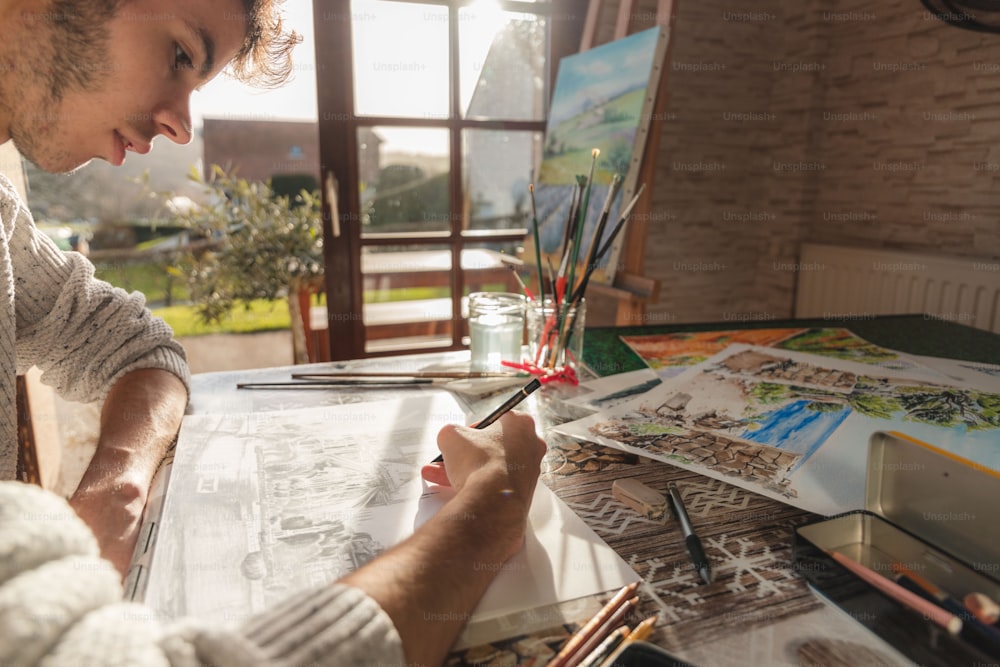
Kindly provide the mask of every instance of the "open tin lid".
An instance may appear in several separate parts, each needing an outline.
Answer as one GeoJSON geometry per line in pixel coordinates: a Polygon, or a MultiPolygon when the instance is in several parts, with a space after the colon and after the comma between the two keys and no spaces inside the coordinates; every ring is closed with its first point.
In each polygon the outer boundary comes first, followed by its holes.
{"type": "Polygon", "coordinates": [[[869,440],[868,468],[866,478],[866,509],[881,516],[971,565],[974,569],[994,579],[1000,579],[1000,473],[898,432],[878,431],[869,440]]]}

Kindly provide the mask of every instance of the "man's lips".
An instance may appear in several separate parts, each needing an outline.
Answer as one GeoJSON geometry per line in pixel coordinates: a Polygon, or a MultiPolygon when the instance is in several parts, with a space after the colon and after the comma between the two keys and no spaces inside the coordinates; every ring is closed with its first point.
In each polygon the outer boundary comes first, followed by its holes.
{"type": "Polygon", "coordinates": [[[149,152],[151,148],[151,142],[140,140],[133,141],[122,134],[117,129],[114,132],[115,141],[114,152],[111,161],[112,164],[119,166],[124,163],[126,151],[132,151],[141,154],[145,154],[149,152]]]}

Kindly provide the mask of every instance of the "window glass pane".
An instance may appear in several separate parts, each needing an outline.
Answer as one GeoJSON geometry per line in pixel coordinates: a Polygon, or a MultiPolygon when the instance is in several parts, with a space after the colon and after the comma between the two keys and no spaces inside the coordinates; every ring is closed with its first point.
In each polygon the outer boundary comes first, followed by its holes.
{"type": "Polygon", "coordinates": [[[546,23],[544,17],[521,13],[503,12],[494,4],[480,3],[460,10],[459,17],[459,58],[461,107],[466,117],[526,120],[542,120],[545,114],[545,97],[544,92],[546,53],[546,23]]]}
{"type": "Polygon", "coordinates": [[[363,277],[364,319],[366,330],[366,352],[375,352],[406,348],[425,348],[446,347],[452,343],[451,254],[447,245],[401,245],[397,246],[368,246],[362,248],[361,264],[363,277]]]}
{"type": "Polygon", "coordinates": [[[353,41],[355,92],[355,110],[358,115],[409,116],[444,118],[448,116],[449,85],[448,8],[429,5],[419,5],[381,0],[353,0],[351,16],[353,41]]]}
{"type": "Polygon", "coordinates": [[[384,233],[410,233],[446,231],[450,228],[450,202],[448,132],[442,129],[404,128],[380,126],[358,129],[359,173],[363,234],[384,233]]]}
{"type": "MultiPolygon", "coordinates": [[[[522,242],[509,241],[505,242],[481,242],[465,244],[462,251],[462,263],[464,274],[464,295],[479,291],[508,292],[521,293],[521,290],[509,266],[509,261],[516,258],[522,242]]],[[[519,274],[526,277],[523,271],[519,274]]]]}
{"type": "Polygon", "coordinates": [[[530,210],[529,185],[533,180],[533,166],[539,162],[543,139],[542,133],[495,130],[468,130],[463,133],[463,155],[464,181],[467,185],[469,218],[468,229],[475,230],[527,229],[530,224],[530,210]]]}

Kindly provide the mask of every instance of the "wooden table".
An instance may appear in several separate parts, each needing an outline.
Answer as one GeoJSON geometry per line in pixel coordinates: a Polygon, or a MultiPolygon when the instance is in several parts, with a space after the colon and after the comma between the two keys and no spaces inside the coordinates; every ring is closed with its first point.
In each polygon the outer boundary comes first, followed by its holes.
{"type": "MultiPolygon", "coordinates": [[[[521,405],[534,415],[546,434],[550,450],[544,462],[542,481],[642,576],[640,617],[656,614],[660,618],[652,641],[694,664],[733,665],[788,663],[846,652],[856,657],[863,654],[881,663],[906,664],[904,657],[842,612],[826,604],[813,594],[792,560],[791,545],[794,527],[817,518],[810,513],[685,469],[592,444],[574,442],[551,431],[552,426],[578,416],[563,400],[578,391],[568,386],[547,385],[521,405]],[[633,477],[659,489],[677,481],[715,569],[715,583],[704,586],[692,569],[680,531],[674,526],[647,520],[627,509],[610,494],[613,480],[633,477]]],[[[231,412],[269,412],[279,419],[281,408],[333,405],[386,397],[384,393],[334,390],[308,390],[262,393],[235,390],[235,382],[287,380],[291,372],[343,369],[415,370],[432,363],[454,363],[467,359],[466,351],[196,376],[192,384],[191,409],[194,413],[231,412]]],[[[470,645],[456,648],[448,665],[531,665],[556,647],[606,599],[607,595],[565,603],[552,609],[530,610],[469,629],[470,645]]],[[[584,359],[607,373],[638,367],[634,354],[617,338],[622,333],[649,333],[734,328],[730,323],[587,331],[584,359]]],[[[941,356],[990,360],[1000,353],[1000,337],[934,320],[926,328],[929,335],[949,344],[941,356]]],[[[926,351],[926,343],[914,335],[915,318],[881,318],[865,327],[864,337],[882,345],[926,351]]],[[[471,414],[485,413],[508,389],[467,403],[471,414]]],[[[822,321],[771,321],[760,326],[840,326],[846,323],[822,321]]]]}

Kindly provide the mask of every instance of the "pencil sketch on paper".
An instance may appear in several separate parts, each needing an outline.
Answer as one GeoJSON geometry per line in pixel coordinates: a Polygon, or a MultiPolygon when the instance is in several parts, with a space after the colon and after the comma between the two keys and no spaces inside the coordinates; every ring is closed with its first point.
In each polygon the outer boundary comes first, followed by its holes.
{"type": "Polygon", "coordinates": [[[1000,450],[995,441],[1000,425],[1000,394],[928,382],[923,377],[889,372],[881,368],[767,348],[735,345],[629,403],[558,428],[563,433],[600,442],[693,469],[804,508],[826,514],[862,507],[868,436],[876,430],[900,430],[993,469],[1000,469],[1000,450]]]}
{"type": "MultiPolygon", "coordinates": [[[[330,581],[355,570],[400,539],[394,517],[413,513],[412,506],[421,502],[422,486],[418,471],[428,458],[427,413],[408,422],[419,427],[386,429],[375,425],[387,418],[371,403],[371,410],[308,409],[293,413],[188,416],[181,431],[184,445],[175,458],[145,601],[169,617],[192,613],[225,619],[238,618],[276,603],[292,592],[330,581]]],[[[453,409],[450,421],[461,421],[461,411],[453,409]]]]}
{"type": "MultiPolygon", "coordinates": [[[[448,489],[424,483],[418,471],[437,454],[436,435],[444,424],[466,422],[455,398],[439,393],[387,401],[266,413],[188,415],[182,427],[150,562],[143,602],[168,619],[188,615],[225,622],[238,621],[278,603],[293,593],[325,584],[347,574],[408,537],[447,501],[448,489]]],[[[538,485],[529,516],[529,533],[523,549],[503,567],[471,616],[474,622],[486,621],[514,612],[604,592],[638,576],[544,485],[538,485]]]]}

